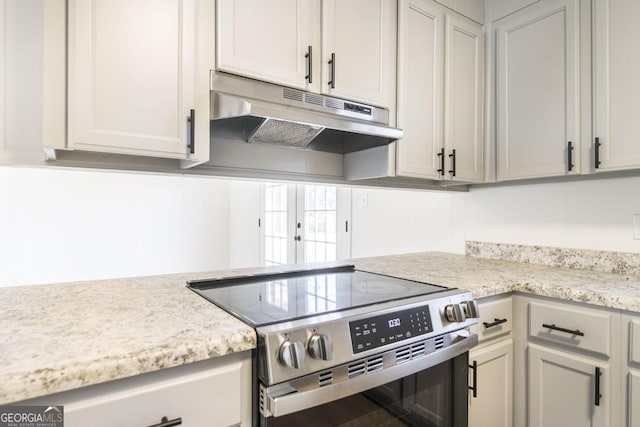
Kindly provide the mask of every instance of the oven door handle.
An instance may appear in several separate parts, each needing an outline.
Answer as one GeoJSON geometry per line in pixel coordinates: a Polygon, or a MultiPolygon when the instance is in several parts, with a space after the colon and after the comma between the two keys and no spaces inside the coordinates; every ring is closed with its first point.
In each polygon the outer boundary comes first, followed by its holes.
{"type": "Polygon", "coordinates": [[[437,350],[424,356],[399,364],[370,373],[322,387],[304,391],[294,391],[281,395],[271,395],[270,391],[280,390],[282,394],[282,387],[268,387],[260,386],[261,400],[266,404],[260,409],[264,417],[272,416],[277,417],[287,415],[302,410],[317,406],[368,390],[427,369],[467,352],[477,344],[479,337],[475,334],[471,334],[466,331],[461,331],[454,334],[453,343],[445,348],[437,350]]]}

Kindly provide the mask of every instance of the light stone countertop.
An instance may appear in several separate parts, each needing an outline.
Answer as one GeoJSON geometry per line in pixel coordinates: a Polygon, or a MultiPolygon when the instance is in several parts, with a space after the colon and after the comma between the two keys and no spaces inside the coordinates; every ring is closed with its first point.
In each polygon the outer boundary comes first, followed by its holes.
{"type": "MultiPolygon", "coordinates": [[[[257,344],[254,330],[186,288],[186,280],[261,273],[275,268],[248,269],[44,285],[0,288],[0,404],[4,404],[127,377],[251,349],[257,344]]],[[[478,298],[517,291],[625,310],[640,312],[640,277],[537,265],[433,252],[358,259],[353,261],[358,269],[469,290],[478,298]]]]}
{"type": "Polygon", "coordinates": [[[478,258],[444,253],[430,252],[361,259],[355,260],[356,267],[363,270],[451,287],[469,290],[476,299],[514,291],[527,293],[628,311],[640,312],[640,276],[627,275],[521,263],[512,261],[478,258]]]}

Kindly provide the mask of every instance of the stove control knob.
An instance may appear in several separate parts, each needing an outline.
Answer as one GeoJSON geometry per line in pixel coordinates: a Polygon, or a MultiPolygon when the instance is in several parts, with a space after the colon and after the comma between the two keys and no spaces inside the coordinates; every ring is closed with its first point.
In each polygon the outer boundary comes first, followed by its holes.
{"type": "Polygon", "coordinates": [[[314,334],[309,340],[308,344],[308,348],[309,354],[313,359],[324,360],[332,360],[333,345],[333,341],[329,336],[320,334],[314,334]]]}
{"type": "Polygon", "coordinates": [[[445,307],[444,312],[446,319],[450,322],[464,322],[466,319],[466,317],[461,306],[458,304],[450,304],[445,307]]]}
{"type": "Polygon", "coordinates": [[[305,349],[303,343],[296,341],[285,341],[281,346],[279,350],[279,360],[281,364],[287,367],[295,369],[300,369],[304,363],[305,355],[305,349]]]}
{"type": "Polygon", "coordinates": [[[469,300],[471,301],[466,301],[461,304],[462,307],[467,318],[480,318],[478,304],[473,300],[469,300]]]}

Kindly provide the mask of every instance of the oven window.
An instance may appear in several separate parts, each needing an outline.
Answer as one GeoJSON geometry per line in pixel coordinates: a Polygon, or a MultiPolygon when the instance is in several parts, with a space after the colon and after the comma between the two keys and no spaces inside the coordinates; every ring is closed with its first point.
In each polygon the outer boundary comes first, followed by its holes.
{"type": "Polygon", "coordinates": [[[408,376],[370,390],[309,409],[304,410],[282,417],[262,418],[262,426],[295,427],[329,426],[360,427],[384,426],[392,427],[399,426],[434,427],[467,426],[467,391],[468,355],[464,354],[455,358],[413,375],[408,376]]]}

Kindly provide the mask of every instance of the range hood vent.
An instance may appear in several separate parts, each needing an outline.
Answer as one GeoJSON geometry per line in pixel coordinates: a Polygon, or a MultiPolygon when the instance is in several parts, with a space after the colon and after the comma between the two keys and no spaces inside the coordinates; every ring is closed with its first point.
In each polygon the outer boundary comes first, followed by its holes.
{"type": "Polygon", "coordinates": [[[388,126],[389,122],[389,111],[385,109],[350,101],[217,72],[211,72],[211,139],[220,139],[241,141],[247,143],[257,143],[344,154],[386,145],[402,137],[402,131],[388,126]]]}

